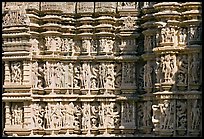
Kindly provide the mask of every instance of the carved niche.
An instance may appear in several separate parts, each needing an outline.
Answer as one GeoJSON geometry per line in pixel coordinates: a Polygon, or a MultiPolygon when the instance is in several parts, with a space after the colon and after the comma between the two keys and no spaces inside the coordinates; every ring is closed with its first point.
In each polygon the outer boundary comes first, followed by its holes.
{"type": "Polygon", "coordinates": [[[22,84],[23,80],[23,67],[22,62],[18,61],[12,61],[14,62],[10,62],[10,69],[11,79],[11,83],[13,83],[22,84]]]}
{"type": "Polygon", "coordinates": [[[12,126],[20,126],[22,129],[24,122],[24,114],[23,103],[19,102],[12,102],[10,106],[10,121],[12,126]]]}

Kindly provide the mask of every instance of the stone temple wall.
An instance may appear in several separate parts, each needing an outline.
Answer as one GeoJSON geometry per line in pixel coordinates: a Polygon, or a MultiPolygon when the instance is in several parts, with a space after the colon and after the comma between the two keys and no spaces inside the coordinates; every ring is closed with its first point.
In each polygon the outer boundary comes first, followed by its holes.
{"type": "Polygon", "coordinates": [[[3,40],[2,44],[3,76],[2,112],[3,134],[10,136],[34,136],[38,137],[55,136],[133,136],[137,137],[148,136],[202,136],[202,116],[201,112],[202,104],[201,96],[202,70],[201,62],[202,58],[201,48],[202,43],[201,38],[202,31],[201,2],[94,2],[2,2],[2,36],[3,40]]]}

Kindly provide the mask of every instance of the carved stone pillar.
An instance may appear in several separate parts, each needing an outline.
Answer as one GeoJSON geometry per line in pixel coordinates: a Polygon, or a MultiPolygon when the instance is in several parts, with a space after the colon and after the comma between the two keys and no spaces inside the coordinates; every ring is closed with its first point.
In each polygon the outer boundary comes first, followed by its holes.
{"type": "Polygon", "coordinates": [[[5,128],[9,128],[11,124],[11,120],[10,109],[10,103],[9,102],[5,102],[5,128]]]}
{"type": "Polygon", "coordinates": [[[31,85],[31,84],[30,80],[31,82],[30,78],[31,78],[30,74],[31,76],[30,71],[31,73],[30,66],[30,62],[28,61],[23,61],[23,70],[22,68],[23,72],[23,84],[26,85],[31,85]]]}
{"type": "Polygon", "coordinates": [[[11,81],[10,71],[9,66],[9,61],[5,61],[5,66],[4,64],[5,70],[4,69],[5,73],[5,76],[4,85],[9,85],[11,81]]]}

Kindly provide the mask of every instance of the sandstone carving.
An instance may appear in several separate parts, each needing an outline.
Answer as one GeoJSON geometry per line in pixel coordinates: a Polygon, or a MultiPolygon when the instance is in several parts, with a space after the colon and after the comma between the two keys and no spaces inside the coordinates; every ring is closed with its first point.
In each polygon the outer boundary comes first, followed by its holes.
{"type": "Polygon", "coordinates": [[[158,137],[162,136],[171,137],[183,136],[198,137],[202,136],[202,113],[201,109],[202,83],[201,77],[202,73],[201,54],[202,34],[201,2],[2,2],[2,79],[3,83],[2,96],[2,122],[3,136],[34,137],[86,137],[90,136],[97,137],[103,136],[112,137],[138,137],[149,136],[158,137]]]}

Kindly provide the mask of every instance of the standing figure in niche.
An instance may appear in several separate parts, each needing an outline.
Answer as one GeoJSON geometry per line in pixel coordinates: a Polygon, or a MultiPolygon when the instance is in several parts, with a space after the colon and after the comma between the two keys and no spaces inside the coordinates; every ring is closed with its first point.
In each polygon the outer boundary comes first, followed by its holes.
{"type": "Polygon", "coordinates": [[[156,79],[156,83],[160,83],[161,73],[160,74],[161,68],[160,60],[157,56],[155,63],[156,61],[155,69],[156,79]]]}
{"type": "Polygon", "coordinates": [[[161,42],[164,42],[162,43],[166,42],[166,30],[167,29],[163,28],[161,30],[161,42]]]}
{"type": "Polygon", "coordinates": [[[106,68],[107,68],[105,64],[103,63],[102,62],[99,66],[99,78],[100,88],[104,88],[105,86],[106,80],[106,76],[107,72],[106,74],[106,68]]]}
{"type": "Polygon", "coordinates": [[[72,63],[69,63],[68,66],[67,79],[66,77],[67,81],[68,87],[72,87],[73,77],[73,67],[72,63]]]}
{"type": "Polygon", "coordinates": [[[21,75],[22,77],[21,68],[21,63],[19,62],[14,62],[16,63],[11,63],[11,71],[12,75],[11,73],[12,81],[13,83],[17,82],[21,82],[22,78],[21,75]]]}
{"type": "Polygon", "coordinates": [[[168,82],[170,80],[171,72],[171,66],[170,55],[168,54],[165,58],[163,62],[162,72],[164,73],[164,78],[165,82],[168,82]]]}
{"type": "Polygon", "coordinates": [[[192,83],[198,83],[199,81],[200,66],[200,61],[199,56],[200,55],[196,54],[191,55],[193,56],[192,61],[190,65],[190,70],[192,83]]]}
{"type": "Polygon", "coordinates": [[[199,127],[200,121],[199,123],[200,119],[200,109],[198,105],[199,105],[196,99],[195,102],[193,104],[192,110],[190,115],[192,119],[191,129],[198,129],[199,127]]]}
{"type": "Polygon", "coordinates": [[[44,86],[44,70],[41,64],[38,68],[38,88],[43,88],[44,86]]]}
{"type": "Polygon", "coordinates": [[[181,34],[179,36],[180,43],[185,43],[187,35],[187,32],[185,28],[179,32],[181,32],[181,34]]]}
{"type": "Polygon", "coordinates": [[[159,123],[161,123],[161,128],[164,129],[171,129],[173,128],[172,113],[172,105],[168,103],[171,103],[167,101],[169,100],[164,100],[164,104],[160,104],[160,108],[162,116],[161,114],[161,118],[163,120],[159,123]]]}
{"type": "Polygon", "coordinates": [[[148,87],[151,88],[152,86],[152,71],[153,71],[152,67],[148,64],[147,63],[144,67],[144,85],[145,83],[144,87],[148,87]]]}
{"type": "Polygon", "coordinates": [[[32,87],[37,88],[38,82],[38,63],[36,62],[32,64],[32,87]]]}

